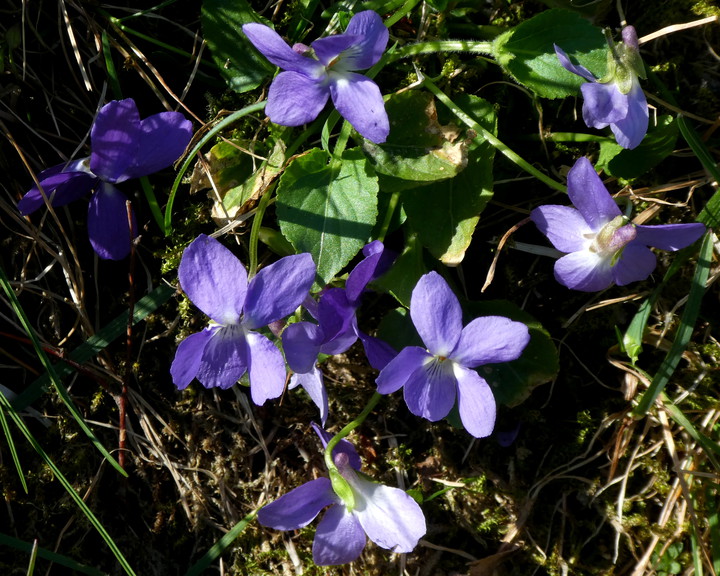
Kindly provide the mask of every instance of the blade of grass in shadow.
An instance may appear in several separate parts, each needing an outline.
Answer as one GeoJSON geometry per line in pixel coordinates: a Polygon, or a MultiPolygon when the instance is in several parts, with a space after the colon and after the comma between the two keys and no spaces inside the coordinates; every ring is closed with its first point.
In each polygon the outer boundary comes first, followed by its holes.
{"type": "Polygon", "coordinates": [[[249,523],[253,521],[258,511],[253,511],[240,521],[214,545],[210,549],[197,563],[192,566],[185,576],[200,576],[223,552],[244,530],[249,523]]]}
{"type": "MultiPolygon", "coordinates": [[[[106,574],[98,569],[81,564],[65,556],[51,551],[41,547],[36,547],[37,557],[45,559],[62,566],[70,568],[77,573],[84,574],[91,576],[106,576],[106,574]]],[[[5,546],[24,553],[32,552],[34,545],[8,535],[0,533],[0,546],[5,546]]]]}
{"type": "Polygon", "coordinates": [[[35,565],[38,554],[38,543],[36,538],[32,545],[29,564],[27,572],[27,576],[33,576],[35,568],[35,565]]]}
{"type": "Polygon", "coordinates": [[[642,418],[653,404],[672,376],[691,338],[698,315],[708,279],[713,248],[712,232],[708,231],[705,235],[699,252],[698,261],[686,305],[680,320],[680,324],[670,350],[659,368],[650,385],[633,411],[634,418],[642,418]]]}
{"type": "MultiPolygon", "coordinates": [[[[681,114],[677,118],[677,124],[681,133],[688,144],[703,166],[710,174],[716,182],[720,182],[720,172],[712,154],[706,146],[695,130],[686,120],[681,114]]],[[[720,190],[712,196],[698,216],[698,220],[710,226],[716,226],[720,225],[720,190]]]]}
{"type": "Polygon", "coordinates": [[[0,281],[14,311],[28,336],[32,342],[36,353],[46,372],[64,403],[80,427],[98,450],[123,476],[127,477],[127,473],[122,468],[103,446],[85,422],[82,416],[75,406],[67,391],[56,372],[16,296],[2,267],[0,267],[0,281]]]}
{"type": "Polygon", "coordinates": [[[180,168],[169,194],[168,201],[166,206],[163,227],[165,236],[169,236],[172,230],[172,209],[177,190],[187,170],[194,159],[196,154],[213,138],[223,129],[245,116],[264,109],[267,101],[262,101],[243,108],[231,114],[211,128],[195,146],[187,156],[180,168]]]}
{"type": "MultiPolygon", "coordinates": [[[[128,312],[124,312],[114,319],[67,356],[70,361],[78,364],[82,364],[92,359],[117,338],[126,334],[128,319],[128,312]]],[[[160,285],[153,291],[136,302],[133,311],[133,324],[140,322],[166,302],[175,293],[175,289],[166,285],[160,285]]],[[[12,402],[14,408],[19,411],[24,409],[40,397],[48,388],[50,381],[48,374],[43,374],[34,381],[20,394],[12,402]]],[[[58,376],[63,377],[73,372],[75,368],[64,362],[59,362],[53,366],[58,376]]]]}
{"type": "Polygon", "coordinates": [[[28,489],[26,481],[15,446],[4,411],[0,409],[0,424],[4,432],[11,455],[19,477],[25,493],[28,494],[28,489]]]}
{"type": "Polygon", "coordinates": [[[0,404],[2,409],[6,411],[17,427],[51,470],[52,472],[68,493],[77,506],[100,535],[117,559],[120,565],[128,576],[135,576],[135,573],[113,540],[96,517],[53,461],[40,445],[17,412],[13,408],[1,390],[0,392],[0,404]]]}
{"type": "Polygon", "coordinates": [[[708,523],[710,536],[711,556],[713,566],[712,567],[715,574],[720,574],[720,512],[718,511],[717,494],[717,486],[710,486],[706,488],[706,498],[707,504],[706,509],[708,512],[708,523]]]}
{"type": "Polygon", "coordinates": [[[718,471],[720,468],[720,464],[713,454],[720,456],[720,445],[698,431],[689,419],[685,415],[679,407],[671,402],[663,392],[660,397],[666,410],[671,418],[687,432],[705,451],[709,459],[718,471]]]}

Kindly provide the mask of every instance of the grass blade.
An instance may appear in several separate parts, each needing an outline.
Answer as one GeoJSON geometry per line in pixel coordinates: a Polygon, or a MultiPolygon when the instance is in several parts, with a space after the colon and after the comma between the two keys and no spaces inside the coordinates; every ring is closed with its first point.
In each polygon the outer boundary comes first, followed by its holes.
{"type": "Polygon", "coordinates": [[[77,573],[84,574],[91,576],[107,576],[104,572],[77,562],[65,556],[51,551],[41,547],[37,547],[32,544],[26,542],[8,535],[0,533],[0,546],[4,546],[26,553],[32,553],[34,547],[36,551],[37,557],[45,559],[62,566],[70,568],[77,573]]]}
{"type": "MultiPolygon", "coordinates": [[[[681,114],[677,118],[677,123],[681,133],[688,144],[700,161],[705,169],[708,171],[715,181],[720,183],[720,172],[712,154],[701,139],[695,130],[685,119],[681,114]]],[[[717,191],[710,199],[699,215],[698,220],[710,226],[718,226],[720,223],[720,191],[717,191]]]]}
{"type": "Polygon", "coordinates": [[[196,154],[217,134],[225,128],[243,117],[250,114],[264,109],[267,101],[263,101],[243,108],[235,112],[219,122],[208,131],[187,156],[181,166],[171,189],[165,211],[164,222],[163,229],[166,237],[172,232],[172,209],[177,190],[187,170],[194,159],[196,154]]]}
{"type": "MultiPolygon", "coordinates": [[[[126,334],[128,319],[128,312],[124,312],[114,319],[94,335],[68,355],[68,359],[78,364],[82,364],[90,360],[97,355],[117,338],[126,334]]],[[[133,316],[133,324],[140,322],[166,302],[175,293],[175,289],[165,285],[161,285],[134,304],[133,316]]],[[[50,379],[47,373],[39,377],[12,401],[14,408],[19,411],[24,409],[35,401],[47,390],[50,383],[50,379]]],[[[73,372],[74,368],[62,361],[54,365],[55,371],[59,377],[63,377],[73,372]]]]}
{"type": "Polygon", "coordinates": [[[691,338],[700,309],[701,302],[704,295],[709,274],[713,249],[712,232],[707,232],[704,237],[687,303],[683,312],[678,330],[670,350],[658,370],[650,385],[641,398],[633,413],[634,417],[641,418],[645,415],[671,378],[691,338]]]}
{"type": "Polygon", "coordinates": [[[253,511],[240,521],[214,545],[210,549],[196,564],[191,567],[185,576],[200,576],[223,552],[244,530],[249,523],[253,521],[258,511],[253,511]]]}
{"type": "Polygon", "coordinates": [[[46,372],[66,406],[80,427],[98,450],[123,476],[128,477],[126,473],[115,459],[107,451],[87,425],[82,416],[75,406],[66,389],[60,380],[17,298],[2,267],[0,267],[0,282],[12,306],[26,333],[31,340],[38,356],[46,372]]]}
{"type": "Polygon", "coordinates": [[[52,471],[55,476],[68,493],[78,507],[101,536],[117,559],[120,565],[128,576],[135,576],[135,573],[113,540],[96,517],[53,461],[40,445],[17,412],[13,408],[1,390],[0,393],[0,407],[6,411],[28,441],[52,471]]]}
{"type": "Polygon", "coordinates": [[[18,473],[21,483],[26,494],[28,493],[28,489],[26,481],[15,446],[7,421],[4,410],[0,409],[0,424],[6,437],[8,446],[10,450],[14,464],[18,473]]]}

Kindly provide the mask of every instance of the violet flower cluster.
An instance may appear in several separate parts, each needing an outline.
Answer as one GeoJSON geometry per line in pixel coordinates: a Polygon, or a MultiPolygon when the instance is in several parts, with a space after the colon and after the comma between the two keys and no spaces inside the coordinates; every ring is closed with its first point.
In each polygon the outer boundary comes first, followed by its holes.
{"type": "Polygon", "coordinates": [[[193,303],[211,319],[209,326],[200,332],[188,336],[178,347],[171,369],[172,380],[179,389],[185,389],[195,377],[207,388],[215,387],[230,388],[247,372],[249,377],[251,394],[254,403],[260,405],[281,395],[285,387],[286,369],[282,354],[270,340],[258,330],[291,314],[306,298],[315,278],[315,265],[310,254],[287,256],[262,269],[249,280],[244,266],[226,247],[211,237],[201,235],[184,250],[179,269],[179,276],[181,287],[193,303]]]}
{"type": "Polygon", "coordinates": [[[318,354],[331,355],[344,353],[360,338],[371,366],[378,370],[382,369],[395,354],[394,350],[386,343],[359,330],[356,315],[362,295],[368,284],[388,270],[394,259],[395,255],[387,252],[381,241],[374,241],[363,248],[364,258],[349,274],[344,288],[331,288],[324,291],[318,303],[306,302],[307,310],[319,323],[301,322],[291,324],[283,333],[282,339],[288,365],[293,371],[289,389],[302,386],[320,410],[321,421],[324,426],[328,413],[328,397],[324,386],[322,372],[316,365],[318,354]]]}
{"type": "MultiPolygon", "coordinates": [[[[338,482],[322,476],[294,489],[261,509],[258,514],[258,520],[262,525],[279,530],[296,530],[306,526],[327,508],[316,529],[312,552],[315,564],[323,566],[349,563],[357,559],[365,547],[367,537],[381,547],[397,553],[411,552],[426,531],[425,519],[421,509],[412,497],[400,489],[376,483],[360,472],[361,460],[354,447],[346,440],[342,440],[333,451],[333,461],[342,479],[338,482]]],[[[314,427],[326,447],[330,438],[326,432],[314,427]]]]}
{"type": "Polygon", "coordinates": [[[271,62],[283,70],[274,79],[270,87],[265,111],[272,122],[287,126],[299,126],[310,122],[318,116],[330,98],[338,111],[362,136],[376,143],[384,143],[389,133],[389,122],[380,90],[374,82],[355,71],[366,69],[376,64],[384,52],[389,36],[381,17],[370,9],[353,15],[344,33],[315,40],[308,46],[296,43],[291,49],[273,29],[258,23],[243,24],[243,32],[258,50],[271,62]]]}
{"type": "Polygon", "coordinates": [[[644,66],[640,55],[637,35],[633,26],[625,26],[622,31],[623,42],[614,45],[609,39],[608,69],[606,76],[599,80],[588,70],[580,65],[573,64],[568,56],[559,46],[555,45],[555,51],[560,62],[564,68],[588,81],[580,87],[584,100],[582,111],[583,118],[587,126],[600,129],[610,126],[618,144],[624,148],[633,149],[639,145],[647,133],[649,117],[647,100],[637,78],[645,78],[644,66]]]}
{"type": "MultiPolygon", "coordinates": [[[[141,120],[134,100],[127,99],[119,101],[111,101],[100,109],[91,130],[91,156],[59,165],[45,170],[38,175],[39,184],[30,189],[18,203],[18,210],[25,216],[43,207],[46,197],[53,207],[60,207],[91,193],[88,211],[88,235],[95,252],[103,259],[119,260],[128,255],[132,241],[126,205],[127,197],[115,185],[131,179],[151,174],[169,166],[181,156],[192,136],[192,124],[179,112],[162,112],[141,120]]],[[[137,226],[133,221],[133,229],[137,231],[137,226]]]]}
{"type": "Polygon", "coordinates": [[[490,435],[495,425],[496,406],[490,385],[473,369],[483,365],[511,361],[519,358],[531,338],[526,325],[500,316],[478,317],[463,327],[461,307],[458,300],[444,279],[434,271],[421,277],[412,293],[409,314],[426,348],[411,346],[404,348],[380,373],[377,379],[378,393],[388,394],[403,388],[406,404],[412,413],[432,421],[437,421],[447,416],[457,401],[460,417],[465,429],[472,435],[479,438],[490,435]]]}
{"type": "Polygon", "coordinates": [[[581,157],[568,173],[568,195],[574,207],[555,205],[540,206],[533,210],[530,217],[540,230],[558,250],[567,254],[557,260],[554,267],[555,277],[559,283],[569,288],[582,291],[599,291],[616,284],[620,286],[646,279],[656,267],[656,257],[649,247],[672,251],[686,247],[700,238],[705,231],[705,226],[700,223],[658,225],[651,226],[633,224],[624,217],[587,158],[581,157]]]}

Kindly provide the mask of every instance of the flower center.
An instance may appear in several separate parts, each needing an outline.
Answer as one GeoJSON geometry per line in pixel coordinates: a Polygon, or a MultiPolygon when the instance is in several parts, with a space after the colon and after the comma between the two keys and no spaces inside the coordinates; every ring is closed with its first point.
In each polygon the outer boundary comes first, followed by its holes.
{"type": "Polygon", "coordinates": [[[602,256],[612,256],[614,261],[618,258],[622,250],[630,242],[636,238],[637,232],[635,228],[632,224],[628,223],[625,217],[621,215],[606,223],[596,235],[590,247],[590,251],[600,254],[602,256]]]}

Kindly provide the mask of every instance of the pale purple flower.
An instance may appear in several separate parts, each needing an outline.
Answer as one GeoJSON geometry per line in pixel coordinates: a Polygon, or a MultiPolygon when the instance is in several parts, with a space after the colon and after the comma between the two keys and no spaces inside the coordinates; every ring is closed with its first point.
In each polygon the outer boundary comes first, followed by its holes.
{"type": "Polygon", "coordinates": [[[287,126],[299,126],[315,120],[330,97],[338,111],[362,136],[376,143],[384,143],[389,132],[389,122],[380,90],[373,81],[354,71],[367,69],[377,63],[386,47],[389,34],[380,16],[369,9],[354,15],[344,33],[315,40],[310,46],[296,44],[291,48],[273,29],[258,23],[243,24],[242,30],[255,47],[271,62],[284,70],[274,78],[270,87],[265,111],[272,122],[287,126]]]}
{"type": "Polygon", "coordinates": [[[179,389],[185,389],[195,377],[207,388],[218,387],[225,389],[231,387],[247,372],[251,386],[251,397],[255,404],[262,405],[266,400],[279,397],[283,393],[286,377],[286,369],[282,354],[270,340],[258,330],[291,314],[305,299],[315,278],[315,266],[309,253],[287,256],[262,269],[248,281],[248,275],[243,265],[226,247],[211,237],[200,235],[184,251],[178,271],[181,287],[192,302],[211,319],[210,325],[202,331],[188,336],[178,347],[171,369],[172,380],[179,389]]]}
{"type": "MultiPolygon", "coordinates": [[[[314,563],[321,566],[345,564],[358,559],[366,544],[366,535],[379,546],[397,553],[410,553],[426,531],[425,518],[418,504],[406,493],[400,489],[376,483],[360,472],[361,461],[353,445],[343,439],[333,451],[333,460],[341,477],[344,490],[337,494],[329,477],[321,477],[301,485],[258,511],[258,521],[264,526],[280,530],[296,530],[306,526],[316,518],[324,508],[328,508],[317,526],[312,550],[314,563]]],[[[325,447],[330,436],[315,427],[325,447]]]]}
{"type": "Polygon", "coordinates": [[[623,41],[615,46],[610,40],[610,52],[608,58],[608,74],[599,80],[583,66],[573,64],[567,54],[555,44],[555,52],[563,67],[569,71],[589,81],[581,86],[584,101],[582,111],[584,122],[590,127],[600,129],[610,126],[618,144],[623,148],[632,149],[640,144],[647,132],[649,119],[647,101],[637,77],[645,77],[644,68],[639,52],[638,39],[634,27],[626,26],[622,31],[623,41]]]}
{"type": "Polygon", "coordinates": [[[349,274],[344,288],[330,288],[323,293],[317,305],[308,302],[306,307],[319,323],[301,322],[291,324],[283,333],[283,344],[288,364],[293,371],[288,389],[302,386],[320,410],[321,422],[325,425],[328,413],[328,400],[321,370],[315,365],[319,354],[332,355],[346,352],[360,338],[371,366],[378,370],[382,369],[396,353],[387,343],[358,330],[356,312],[362,296],[368,284],[388,270],[396,255],[386,251],[382,242],[376,240],[363,247],[364,258],[349,274]]]}
{"type": "Polygon", "coordinates": [[[460,417],[466,431],[478,438],[490,435],[495,424],[496,406],[492,392],[486,381],[473,369],[486,364],[508,362],[518,358],[530,340],[528,326],[501,316],[488,316],[476,318],[463,328],[462,311],[458,300],[444,279],[434,271],[421,277],[411,295],[410,316],[426,348],[411,346],[404,348],[380,373],[376,381],[379,394],[390,394],[404,386],[404,397],[410,412],[434,422],[446,417],[457,401],[460,417]]]}
{"type": "MultiPolygon", "coordinates": [[[[89,157],[49,168],[38,175],[40,186],[54,207],[63,206],[92,192],[88,212],[88,232],[90,241],[95,251],[101,258],[117,260],[126,257],[130,250],[131,240],[126,205],[127,197],[114,185],[130,179],[148,175],[170,166],[184,151],[192,136],[192,124],[179,112],[162,112],[141,120],[134,100],[127,99],[119,101],[112,101],[101,108],[91,130],[91,153],[89,157]]],[[[20,201],[17,208],[25,216],[44,206],[43,193],[34,185],[20,201]]]]}
{"type": "Polygon", "coordinates": [[[659,225],[654,226],[634,225],[624,217],[587,158],[581,157],[568,173],[568,195],[574,207],[555,205],[539,206],[532,211],[530,217],[540,230],[550,241],[556,249],[567,254],[557,260],[554,267],[554,274],[558,282],[569,288],[582,291],[599,291],[616,284],[620,286],[646,279],[656,267],[656,258],[649,246],[671,251],[679,250],[695,242],[705,232],[705,226],[700,223],[659,225]]]}

